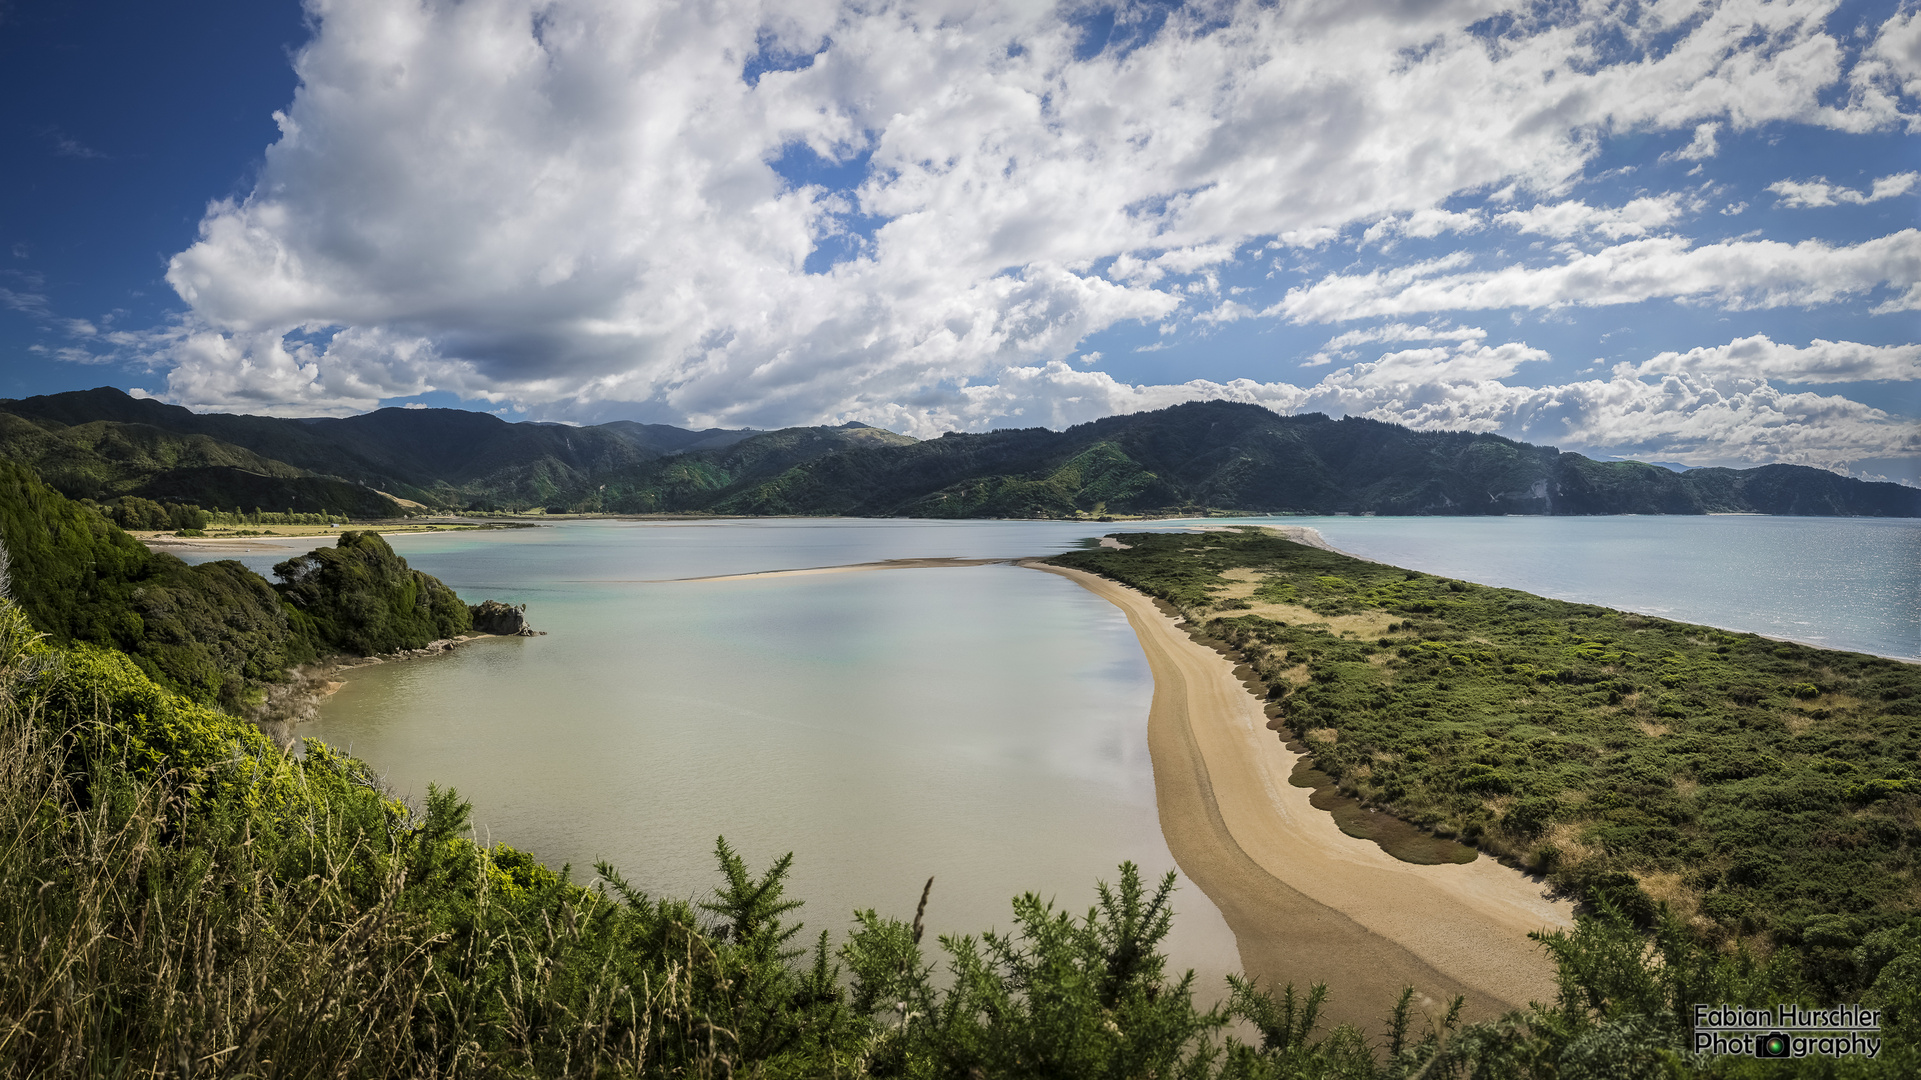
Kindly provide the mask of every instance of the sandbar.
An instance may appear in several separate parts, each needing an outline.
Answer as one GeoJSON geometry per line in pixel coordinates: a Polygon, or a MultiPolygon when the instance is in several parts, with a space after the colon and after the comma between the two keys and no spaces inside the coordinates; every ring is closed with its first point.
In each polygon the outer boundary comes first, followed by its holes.
{"type": "Polygon", "coordinates": [[[1141,593],[1091,573],[1026,560],[1021,565],[1067,577],[1122,609],[1136,633],[1155,679],[1148,737],[1164,839],[1184,873],[1213,900],[1236,935],[1244,971],[1272,990],[1324,981],[1330,989],[1327,1018],[1375,1032],[1403,986],[1413,986],[1423,1007],[1435,1012],[1456,994],[1466,998],[1466,1016],[1484,1018],[1555,996],[1554,966],[1528,932],[1572,927],[1572,903],[1551,898],[1543,882],[1485,856],[1472,863],[1425,866],[1398,861],[1372,842],[1343,835],[1330,815],[1309,805],[1310,791],[1287,783],[1297,758],[1269,728],[1259,702],[1235,677],[1229,660],[1197,642],[1141,593]]]}
{"type": "Polygon", "coordinates": [[[961,558],[933,557],[883,560],[871,562],[808,568],[765,571],[697,577],[605,582],[612,584],[662,584],[678,582],[709,582],[763,580],[777,578],[822,575],[890,569],[911,569],[969,567],[992,565],[1026,565],[1023,560],[1008,558],[961,558]]]}

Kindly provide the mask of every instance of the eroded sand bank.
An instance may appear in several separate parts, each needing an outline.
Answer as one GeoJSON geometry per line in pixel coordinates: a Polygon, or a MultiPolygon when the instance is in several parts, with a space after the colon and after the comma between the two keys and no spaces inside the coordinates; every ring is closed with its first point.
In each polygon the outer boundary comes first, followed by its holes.
{"type": "Polygon", "coordinates": [[[1244,969],[1269,988],[1323,981],[1330,986],[1329,1018],[1374,1030],[1402,987],[1413,985],[1430,1008],[1456,994],[1465,995],[1469,1015],[1487,1016],[1554,995],[1553,967],[1527,932],[1572,925],[1571,904],[1547,899],[1542,884],[1485,856],[1470,864],[1425,866],[1399,862],[1372,843],[1341,834],[1331,816],[1309,806],[1309,792],[1286,782],[1297,758],[1266,726],[1260,704],[1235,678],[1228,660],[1194,641],[1144,595],[1096,575],[1033,561],[1021,564],[1069,578],[1122,609],[1136,632],[1155,678],[1148,734],[1161,822],[1167,844],[1183,870],[1218,906],[1237,937],[1244,969]]]}

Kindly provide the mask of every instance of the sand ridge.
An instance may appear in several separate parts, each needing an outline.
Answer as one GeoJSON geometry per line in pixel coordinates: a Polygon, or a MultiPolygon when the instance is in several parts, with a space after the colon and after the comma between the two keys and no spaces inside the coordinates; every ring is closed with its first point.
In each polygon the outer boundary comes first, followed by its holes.
{"type": "Polygon", "coordinates": [[[789,577],[822,575],[890,569],[944,568],[995,565],[1016,565],[1022,561],[1011,558],[961,558],[931,557],[924,558],[894,559],[863,563],[818,567],[681,578],[609,583],[661,584],[675,582],[711,582],[761,580],[789,577]]]}
{"type": "Polygon", "coordinates": [[[1420,866],[1396,861],[1373,843],[1343,835],[1330,816],[1308,805],[1309,792],[1286,782],[1297,758],[1266,726],[1260,704],[1233,676],[1231,662],[1193,640],[1144,595],[1093,574],[1029,560],[1022,565],[1067,577],[1121,608],[1136,631],[1155,677],[1148,733],[1164,837],[1181,868],[1219,906],[1237,936],[1245,970],[1269,987],[1324,981],[1330,985],[1329,1018],[1374,1029],[1402,986],[1413,985],[1428,1008],[1458,993],[1467,999],[1469,1015],[1487,1016],[1554,996],[1554,967],[1527,932],[1572,926],[1572,904],[1548,898],[1544,884],[1485,856],[1467,865],[1420,866]]]}

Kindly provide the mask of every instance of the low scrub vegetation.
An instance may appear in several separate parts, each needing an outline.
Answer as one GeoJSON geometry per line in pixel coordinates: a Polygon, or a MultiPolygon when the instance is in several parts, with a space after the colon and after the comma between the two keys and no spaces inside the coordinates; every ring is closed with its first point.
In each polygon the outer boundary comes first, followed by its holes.
{"type": "Polygon", "coordinates": [[[1578,897],[1607,900],[1641,924],[1653,923],[1661,904],[1707,942],[1790,949],[1825,996],[1844,999],[1874,982],[1882,943],[1921,914],[1914,870],[1921,845],[1921,668],[1861,654],[1824,650],[1421,574],[1287,542],[1259,529],[1192,535],[1128,535],[1129,549],[1073,552],[1056,561],[1100,572],[1174,604],[1203,633],[1239,651],[1264,683],[1276,723],[1301,740],[1318,767],[1368,804],[1541,872],[1578,897]]]}

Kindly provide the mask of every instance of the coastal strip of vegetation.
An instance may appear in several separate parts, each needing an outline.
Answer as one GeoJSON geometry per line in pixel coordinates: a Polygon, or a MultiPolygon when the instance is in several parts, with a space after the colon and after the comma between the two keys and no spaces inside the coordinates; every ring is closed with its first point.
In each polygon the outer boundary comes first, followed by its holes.
{"type": "Polygon", "coordinates": [[[1890,960],[1921,938],[1921,893],[1914,876],[1921,843],[1921,667],[1861,654],[1832,651],[1431,576],[1294,543],[1261,529],[1233,529],[1192,534],[1127,534],[1117,546],[1067,553],[1050,561],[1102,574],[1173,605],[1200,634],[1238,656],[1279,730],[1301,742],[1318,770],[1360,803],[1541,873],[1575,897],[1619,911],[1643,926],[1671,919],[1710,947],[1776,957],[1825,1000],[1849,1000],[1879,983],[1890,960]]]}
{"type": "Polygon", "coordinates": [[[1183,873],[1208,896],[1233,932],[1243,971],[1270,986],[1324,981],[1331,992],[1326,1014],[1335,1022],[1370,1023],[1375,1003],[1410,985],[1425,1009],[1438,1010],[1460,998],[1463,1016],[1480,1021],[1554,996],[1555,968],[1528,935],[1574,927],[1574,905],[1547,898],[1539,881],[1488,859],[1469,867],[1416,866],[1342,833],[1334,819],[1287,781],[1295,757],[1274,742],[1258,698],[1250,695],[1233,663],[1190,635],[1146,596],[1106,578],[1036,561],[1023,564],[1061,575],[1121,609],[1134,631],[1154,680],[1146,727],[1160,832],[1183,873]]]}

